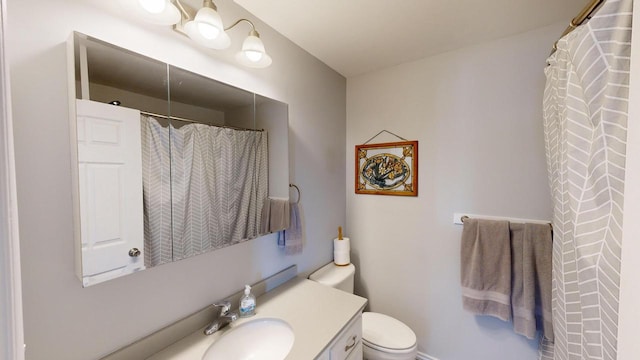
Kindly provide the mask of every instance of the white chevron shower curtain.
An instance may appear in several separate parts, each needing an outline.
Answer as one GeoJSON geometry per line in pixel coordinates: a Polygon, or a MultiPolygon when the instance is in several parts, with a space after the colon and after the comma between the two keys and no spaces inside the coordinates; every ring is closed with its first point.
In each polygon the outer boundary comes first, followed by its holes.
{"type": "Polygon", "coordinates": [[[544,126],[549,177],[554,206],[553,227],[554,233],[553,256],[553,303],[554,339],[543,339],[540,359],[575,360],[598,359],[616,360],[619,286],[625,167],[628,91],[632,10],[632,0],[608,0],[597,12],[592,19],[559,41],[557,51],[548,59],[549,65],[545,71],[547,81],[544,96],[544,126]]]}
{"type": "Polygon", "coordinates": [[[153,118],[143,117],[143,187],[144,191],[146,266],[153,266],[181,259],[257,237],[260,229],[259,222],[263,203],[268,195],[267,136],[265,132],[236,130],[199,124],[191,124],[179,127],[163,127],[153,118]]]}
{"type": "Polygon", "coordinates": [[[162,127],[158,121],[146,116],[141,116],[143,183],[143,194],[145,261],[145,266],[148,267],[171,262],[173,258],[173,254],[171,226],[171,168],[169,133],[168,129],[162,127]]]}

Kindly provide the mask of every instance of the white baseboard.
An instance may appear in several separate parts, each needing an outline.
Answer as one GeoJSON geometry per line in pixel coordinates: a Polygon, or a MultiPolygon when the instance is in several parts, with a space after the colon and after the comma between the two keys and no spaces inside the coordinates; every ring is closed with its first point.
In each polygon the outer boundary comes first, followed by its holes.
{"type": "Polygon", "coordinates": [[[416,359],[419,360],[440,360],[434,357],[424,353],[418,352],[417,357],[416,359]]]}

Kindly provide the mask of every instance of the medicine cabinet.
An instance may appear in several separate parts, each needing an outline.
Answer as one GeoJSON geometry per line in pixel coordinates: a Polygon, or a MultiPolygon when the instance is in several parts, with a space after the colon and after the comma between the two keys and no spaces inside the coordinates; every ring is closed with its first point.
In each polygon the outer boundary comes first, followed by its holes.
{"type": "Polygon", "coordinates": [[[70,120],[73,175],[74,217],[77,273],[85,287],[148,268],[215,250],[264,235],[260,229],[262,207],[267,197],[288,197],[288,106],[281,102],[243,90],[76,32],[68,40],[69,64],[70,120]]]}

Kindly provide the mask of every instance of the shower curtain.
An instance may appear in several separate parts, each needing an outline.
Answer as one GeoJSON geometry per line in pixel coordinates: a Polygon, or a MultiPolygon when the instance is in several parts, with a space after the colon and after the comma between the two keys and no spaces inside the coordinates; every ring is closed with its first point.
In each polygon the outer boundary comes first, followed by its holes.
{"type": "Polygon", "coordinates": [[[625,163],[632,0],[608,0],[597,12],[592,19],[559,41],[557,51],[548,59],[549,65],[545,71],[547,79],[544,95],[544,124],[547,162],[554,208],[553,225],[554,230],[552,295],[555,339],[542,339],[540,359],[616,359],[620,260],[621,249],[625,163]]]}
{"type": "Polygon", "coordinates": [[[181,127],[163,127],[153,118],[143,117],[143,183],[145,208],[145,241],[148,267],[181,259],[257,237],[259,233],[260,216],[263,203],[268,195],[267,136],[265,132],[237,130],[192,123],[181,127]]]}
{"type": "Polygon", "coordinates": [[[155,119],[145,116],[141,116],[143,183],[144,238],[145,250],[145,266],[148,267],[171,262],[173,258],[171,215],[171,168],[169,130],[163,127],[155,119]]]}

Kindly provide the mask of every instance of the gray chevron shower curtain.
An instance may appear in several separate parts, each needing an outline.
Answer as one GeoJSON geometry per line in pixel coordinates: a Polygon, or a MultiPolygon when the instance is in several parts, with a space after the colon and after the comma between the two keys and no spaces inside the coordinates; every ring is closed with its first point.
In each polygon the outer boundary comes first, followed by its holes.
{"type": "Polygon", "coordinates": [[[259,222],[263,203],[268,195],[267,140],[266,132],[240,130],[210,126],[202,124],[190,124],[179,127],[163,127],[154,119],[143,115],[143,183],[145,218],[145,242],[147,267],[181,259],[255,238],[259,235],[259,222]]]}
{"type": "Polygon", "coordinates": [[[617,331],[625,166],[632,13],[632,0],[610,0],[605,2],[592,19],[560,40],[557,51],[548,59],[549,66],[545,70],[547,80],[544,95],[544,126],[548,169],[553,205],[553,278],[552,283],[554,339],[542,339],[540,358],[561,360],[570,359],[580,360],[595,359],[615,360],[617,356],[617,331]]]}

